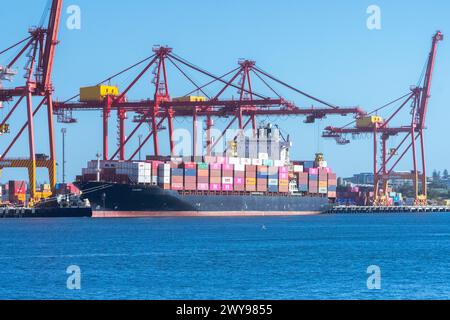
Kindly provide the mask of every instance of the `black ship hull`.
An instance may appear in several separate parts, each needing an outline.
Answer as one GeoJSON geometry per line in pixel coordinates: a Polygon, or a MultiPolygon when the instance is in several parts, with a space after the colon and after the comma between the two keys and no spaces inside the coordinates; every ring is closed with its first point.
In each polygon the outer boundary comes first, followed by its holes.
{"type": "Polygon", "coordinates": [[[143,186],[124,184],[117,184],[101,182],[88,182],[78,184],[79,189],[87,191],[82,195],[82,199],[89,199],[93,212],[93,217],[135,217],[180,216],[273,216],[306,215],[319,214],[329,209],[329,201],[327,197],[277,194],[273,195],[244,193],[240,194],[228,193],[206,193],[198,192],[188,193],[162,189],[157,186],[143,186]]]}

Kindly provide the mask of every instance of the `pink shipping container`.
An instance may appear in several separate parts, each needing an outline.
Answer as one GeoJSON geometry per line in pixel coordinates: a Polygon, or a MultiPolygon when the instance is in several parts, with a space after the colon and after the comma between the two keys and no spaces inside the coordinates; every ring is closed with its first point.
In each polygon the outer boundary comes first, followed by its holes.
{"type": "Polygon", "coordinates": [[[197,184],[197,189],[201,191],[208,191],[209,189],[209,184],[207,183],[201,183],[197,184]]]}
{"type": "Polygon", "coordinates": [[[279,179],[281,180],[285,180],[289,179],[289,177],[288,173],[280,173],[279,175],[279,179]]]}
{"type": "Polygon", "coordinates": [[[289,168],[287,167],[280,167],[279,170],[280,173],[289,173],[289,168]]]}
{"type": "Polygon", "coordinates": [[[237,185],[245,185],[245,178],[239,177],[238,178],[234,178],[234,184],[237,185]]]}
{"type": "Polygon", "coordinates": [[[211,191],[221,191],[222,189],[222,185],[220,184],[210,184],[210,186],[209,186],[211,191]]]}
{"type": "Polygon", "coordinates": [[[234,165],[228,164],[223,164],[222,169],[225,171],[234,170],[234,165]]]}
{"type": "Polygon", "coordinates": [[[171,185],[171,189],[174,190],[183,190],[183,183],[172,183],[171,185]]]}
{"type": "Polygon", "coordinates": [[[218,163],[212,163],[214,164],[210,164],[210,169],[213,170],[221,170],[222,168],[222,164],[218,163]]]}
{"type": "Polygon", "coordinates": [[[309,168],[308,172],[310,173],[308,174],[316,175],[320,174],[319,173],[317,168],[309,168]]]}
{"type": "Polygon", "coordinates": [[[233,191],[233,185],[231,184],[222,184],[222,190],[225,191],[233,191]]]}

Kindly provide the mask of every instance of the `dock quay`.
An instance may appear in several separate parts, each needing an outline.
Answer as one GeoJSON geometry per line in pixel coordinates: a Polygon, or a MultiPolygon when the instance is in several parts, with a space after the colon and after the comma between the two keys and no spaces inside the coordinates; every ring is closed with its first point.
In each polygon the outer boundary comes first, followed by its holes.
{"type": "Polygon", "coordinates": [[[362,214],[379,213],[431,213],[446,212],[450,213],[450,207],[446,206],[335,206],[324,213],[329,214],[357,214],[364,213],[362,214]]]}
{"type": "Polygon", "coordinates": [[[83,207],[60,207],[37,208],[21,207],[4,207],[0,208],[0,219],[5,218],[56,218],[60,217],[68,218],[72,217],[75,218],[88,217],[92,217],[92,209],[89,207],[83,207]]]}

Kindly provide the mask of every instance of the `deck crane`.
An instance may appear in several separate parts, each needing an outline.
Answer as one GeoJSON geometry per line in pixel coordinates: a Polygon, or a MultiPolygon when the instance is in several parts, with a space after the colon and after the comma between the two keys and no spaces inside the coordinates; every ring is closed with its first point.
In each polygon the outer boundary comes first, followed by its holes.
{"type": "Polygon", "coordinates": [[[198,118],[205,118],[206,153],[211,154],[223,138],[225,132],[234,125],[237,130],[244,130],[250,125],[256,130],[256,118],[262,116],[305,116],[309,123],[330,115],[348,115],[362,116],[366,113],[358,107],[339,107],[308,94],[282,81],[263,70],[252,60],[238,60],[238,67],[221,76],[217,76],[174,54],[172,48],[156,45],[151,56],[129,67],[100,83],[108,83],[117,76],[138,66],[144,65],[139,73],[120,94],[107,94],[91,99],[80,99],[80,101],[73,101],[78,95],[64,102],[54,102],[56,113],[59,119],[68,119],[73,123],[72,112],[96,110],[102,112],[103,124],[103,160],[117,159],[122,160],[133,160],[145,144],[152,138],[154,155],[160,155],[158,134],[164,122],[168,124],[170,152],[174,154],[174,128],[173,119],[178,118],[192,118],[192,156],[197,155],[198,118]],[[169,63],[182,79],[187,80],[194,89],[180,98],[172,98],[170,94],[167,68],[169,63]],[[128,96],[130,91],[149,70],[153,70],[152,97],[142,101],[132,101],[128,96]],[[317,103],[321,107],[301,108],[283,98],[274,88],[274,83],[317,103]],[[117,132],[119,144],[117,150],[111,154],[108,149],[108,122],[112,112],[116,112],[119,123],[117,132]],[[149,124],[151,130],[134,152],[126,156],[126,147],[143,123],[149,124]],[[211,134],[215,118],[227,118],[231,119],[221,135],[213,141],[211,134]],[[134,113],[133,121],[137,124],[127,136],[125,132],[125,122],[128,113],[134,113]],[[200,85],[189,75],[188,71],[207,79],[206,84],[200,85]],[[254,90],[256,81],[271,94],[263,94],[254,90]],[[230,90],[237,90],[238,99],[226,97],[230,90]],[[201,99],[189,100],[194,92],[202,93],[201,99]],[[216,85],[213,94],[206,94],[211,85],[216,85]]]}
{"type": "Polygon", "coordinates": [[[422,85],[411,88],[410,92],[393,102],[402,101],[401,105],[385,120],[376,116],[362,117],[356,121],[356,127],[349,127],[352,123],[344,127],[326,127],[322,137],[336,139],[339,144],[350,143],[345,137],[349,135],[356,136],[370,133],[373,137],[374,189],[374,195],[373,204],[388,205],[388,181],[395,179],[407,179],[413,181],[416,205],[427,205],[427,185],[425,147],[424,133],[427,113],[429,102],[434,68],[438,45],[444,38],[442,32],[438,31],[433,35],[431,49],[429,54],[422,85]],[[392,120],[407,106],[410,106],[411,121],[405,125],[394,127],[390,126],[392,120]],[[396,167],[409,151],[411,150],[412,168],[411,172],[395,172],[396,167]],[[387,149],[389,137],[404,135],[399,145],[389,150],[387,149]],[[421,169],[420,172],[417,156],[418,143],[420,147],[421,169]],[[381,139],[381,149],[377,146],[381,139]],[[378,166],[378,159],[382,160],[378,166]]]}
{"type": "Polygon", "coordinates": [[[0,67],[0,81],[9,80],[17,73],[16,68],[20,61],[25,60],[25,83],[11,88],[0,87],[0,102],[11,102],[12,106],[8,113],[0,122],[0,130],[3,135],[2,139],[5,139],[5,134],[10,132],[16,134],[6,148],[0,148],[0,170],[7,167],[20,168],[28,168],[31,202],[38,200],[36,189],[36,167],[48,168],[50,184],[54,191],[56,183],[56,166],[55,143],[53,115],[53,100],[52,96],[54,89],[52,83],[52,72],[59,27],[62,4],[63,0],[52,0],[49,15],[47,27],[40,26],[29,28],[29,36],[0,52],[0,56],[14,49],[19,48],[19,52],[5,65],[0,67]],[[46,105],[48,130],[49,156],[36,154],[35,132],[34,116],[45,104],[46,105]],[[28,131],[28,140],[29,156],[22,158],[8,158],[9,151],[13,148],[24,131],[28,131]],[[8,123],[12,115],[24,113],[28,116],[25,125],[13,129],[8,123]],[[38,104],[34,108],[34,101],[39,100],[38,104]]]}

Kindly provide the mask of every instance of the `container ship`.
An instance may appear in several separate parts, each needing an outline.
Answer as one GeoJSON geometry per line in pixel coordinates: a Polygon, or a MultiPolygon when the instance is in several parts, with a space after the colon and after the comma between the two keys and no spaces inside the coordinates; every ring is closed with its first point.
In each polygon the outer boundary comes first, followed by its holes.
{"type": "Polygon", "coordinates": [[[75,184],[82,190],[81,198],[89,201],[93,211],[92,216],[99,218],[125,217],[232,216],[282,216],[319,214],[329,209],[336,197],[336,175],[328,166],[322,154],[317,154],[314,161],[289,161],[289,150],[292,143],[282,137],[278,128],[268,125],[259,128],[253,138],[241,135],[230,142],[226,152],[219,155],[196,157],[149,157],[144,161],[104,161],[100,159],[89,161],[87,167],[82,170],[82,175],[78,176],[75,184]]]}

